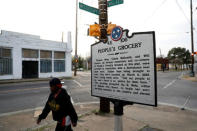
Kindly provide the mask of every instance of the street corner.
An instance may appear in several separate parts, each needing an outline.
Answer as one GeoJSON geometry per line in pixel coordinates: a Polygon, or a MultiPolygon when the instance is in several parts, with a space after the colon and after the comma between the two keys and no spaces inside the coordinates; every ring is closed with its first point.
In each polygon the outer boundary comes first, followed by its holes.
{"type": "Polygon", "coordinates": [[[194,82],[197,82],[197,75],[196,73],[195,77],[192,77],[188,75],[184,75],[182,78],[182,79],[194,82]]]}
{"type": "MultiPolygon", "coordinates": [[[[169,131],[180,130],[197,129],[197,124],[196,126],[197,118],[197,113],[196,111],[186,110],[182,110],[179,108],[170,106],[162,105],[158,105],[158,107],[149,107],[141,106],[135,105],[137,106],[131,106],[126,108],[125,112],[125,116],[126,116],[131,119],[140,122],[142,122],[150,127],[154,129],[163,130],[167,130],[165,131],[171,130],[169,131]]],[[[145,129],[141,131],[146,131],[145,129]]]]}

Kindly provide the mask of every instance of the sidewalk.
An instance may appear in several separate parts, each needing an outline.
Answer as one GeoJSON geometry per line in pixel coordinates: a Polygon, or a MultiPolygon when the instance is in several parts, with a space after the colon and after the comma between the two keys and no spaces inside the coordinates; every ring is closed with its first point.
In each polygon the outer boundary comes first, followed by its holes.
{"type": "MultiPolygon", "coordinates": [[[[123,131],[197,131],[197,112],[193,111],[179,109],[179,108],[161,105],[157,107],[153,107],[138,105],[132,105],[134,106],[129,105],[124,107],[123,124],[123,131]]],[[[0,130],[3,131],[54,131],[56,123],[52,120],[51,113],[47,118],[47,119],[42,121],[40,125],[36,124],[37,115],[41,113],[41,109],[36,109],[34,110],[10,115],[2,116],[0,118],[0,130]]],[[[73,127],[74,131],[114,131],[114,118],[113,113],[105,114],[98,114],[99,104],[81,104],[79,105],[75,105],[76,110],[79,116],[78,126],[74,128],[73,127]]],[[[113,104],[110,105],[113,107],[113,104]]]]}

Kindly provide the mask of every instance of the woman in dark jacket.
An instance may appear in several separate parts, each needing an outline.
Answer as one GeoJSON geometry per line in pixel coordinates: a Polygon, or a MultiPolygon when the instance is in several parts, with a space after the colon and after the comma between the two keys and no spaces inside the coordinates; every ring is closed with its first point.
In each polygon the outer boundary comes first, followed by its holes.
{"type": "Polygon", "coordinates": [[[37,124],[39,124],[43,118],[44,119],[45,119],[50,111],[52,111],[53,118],[56,122],[57,120],[57,125],[55,131],[72,131],[71,124],[75,127],[77,124],[78,117],[76,112],[71,102],[70,97],[65,89],[61,88],[62,86],[61,81],[57,78],[52,78],[49,83],[51,92],[44,108],[42,112],[39,116],[37,120],[37,124]]]}

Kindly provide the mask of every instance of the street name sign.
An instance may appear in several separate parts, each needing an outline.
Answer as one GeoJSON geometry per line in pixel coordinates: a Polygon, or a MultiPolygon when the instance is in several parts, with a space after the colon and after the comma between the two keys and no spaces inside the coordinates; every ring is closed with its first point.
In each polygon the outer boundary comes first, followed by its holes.
{"type": "Polygon", "coordinates": [[[110,2],[109,0],[107,6],[109,7],[121,4],[123,4],[123,0],[111,0],[110,2]]]}
{"type": "Polygon", "coordinates": [[[111,36],[108,36],[108,43],[99,42],[92,45],[91,46],[92,69],[91,70],[91,96],[102,97],[117,100],[154,106],[157,106],[157,89],[156,72],[156,68],[155,57],[156,59],[155,50],[155,34],[153,31],[149,32],[143,32],[133,33],[130,37],[128,34],[129,30],[124,30],[120,27],[115,27],[112,31],[111,36]]]}
{"type": "MultiPolygon", "coordinates": [[[[79,8],[83,10],[87,11],[94,14],[99,15],[100,13],[99,14],[99,9],[89,6],[80,2],[79,3],[79,8]]],[[[108,1],[107,6],[109,7],[114,6],[119,4],[123,4],[123,0],[110,0],[112,1],[108,1]]]]}
{"type": "Polygon", "coordinates": [[[99,15],[99,9],[89,6],[80,2],[79,3],[79,8],[83,10],[87,11],[94,14],[99,15]]]}

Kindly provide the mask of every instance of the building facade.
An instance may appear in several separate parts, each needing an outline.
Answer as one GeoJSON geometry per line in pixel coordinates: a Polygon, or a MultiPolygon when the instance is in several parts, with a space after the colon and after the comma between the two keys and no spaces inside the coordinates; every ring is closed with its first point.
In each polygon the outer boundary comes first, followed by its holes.
{"type": "Polygon", "coordinates": [[[63,42],[59,42],[46,40],[42,40],[39,36],[31,35],[8,31],[3,31],[2,29],[0,36],[0,80],[5,79],[13,79],[32,78],[36,78],[59,77],[70,77],[72,76],[71,65],[71,54],[72,50],[71,39],[71,33],[68,33],[68,39],[67,43],[63,42]]]}
{"type": "Polygon", "coordinates": [[[169,70],[169,60],[166,58],[156,58],[157,71],[158,70],[169,70]]]}

